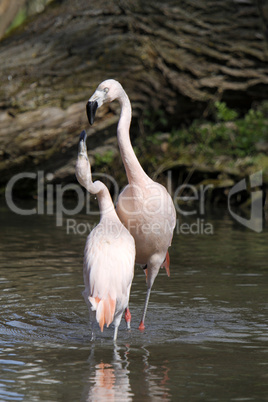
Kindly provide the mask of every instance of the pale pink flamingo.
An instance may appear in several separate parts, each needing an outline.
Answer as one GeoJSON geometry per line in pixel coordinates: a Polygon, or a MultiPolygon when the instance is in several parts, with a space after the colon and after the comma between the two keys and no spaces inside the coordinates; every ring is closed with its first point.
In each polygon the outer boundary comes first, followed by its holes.
{"type": "Polygon", "coordinates": [[[100,181],[92,182],[91,169],[87,153],[86,142],[86,133],[84,130],[80,136],[78,156],[76,167],[76,176],[79,182],[87,191],[97,196],[100,210],[100,222],[90,233],[87,239],[84,254],[84,261],[83,272],[85,288],[83,295],[88,306],[92,330],[92,339],[94,339],[94,324],[97,320],[102,331],[105,324],[108,326],[113,322],[115,327],[114,332],[114,342],[117,339],[118,327],[121,321],[122,315],[128,305],[131,286],[134,274],[135,254],[135,243],[133,238],[129,232],[122,224],[117,215],[109,192],[106,186],[100,181]]]}
{"type": "Polygon", "coordinates": [[[117,136],[120,150],[129,183],[123,190],[119,196],[116,208],[117,214],[122,222],[128,229],[134,238],[136,246],[136,263],[146,266],[147,286],[147,292],[142,317],[139,328],[141,331],[145,328],[144,323],[152,286],[161,266],[165,266],[168,275],[169,277],[169,259],[168,248],[171,244],[176,221],[176,214],[173,202],[171,197],[165,188],[160,184],[153,181],[143,170],[135,154],[130,141],[129,131],[132,113],[129,98],[119,82],[110,79],[101,83],[89,100],[87,104],[87,114],[90,124],[93,124],[96,111],[103,104],[118,100],[121,107],[121,112],[117,128],[117,136]]]}

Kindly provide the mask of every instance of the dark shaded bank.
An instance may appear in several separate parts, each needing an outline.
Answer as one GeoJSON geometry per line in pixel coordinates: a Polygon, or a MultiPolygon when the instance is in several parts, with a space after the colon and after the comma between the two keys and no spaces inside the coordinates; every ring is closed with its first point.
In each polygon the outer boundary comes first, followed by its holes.
{"type": "MultiPolygon", "coordinates": [[[[251,138],[246,128],[231,126],[238,117],[242,117],[267,97],[268,87],[266,21],[262,2],[239,2],[228,0],[223,5],[214,1],[202,2],[185,0],[179,4],[171,0],[164,2],[148,0],[144,2],[134,1],[89,2],[85,0],[54,1],[40,14],[32,18],[0,42],[0,188],[3,195],[7,182],[18,173],[42,171],[47,184],[63,184],[75,182],[74,171],[78,137],[83,128],[88,131],[88,148],[96,172],[113,174],[120,187],[125,184],[125,177],[118,153],[116,137],[116,125],[119,113],[118,105],[114,104],[102,109],[93,127],[88,126],[85,110],[86,101],[101,81],[111,77],[119,80],[127,91],[133,106],[132,140],[144,170],[164,181],[167,170],[171,170],[175,185],[189,182],[196,185],[207,179],[222,183],[227,179],[235,183],[258,169],[263,169],[263,181],[267,182],[266,136],[254,140],[254,149],[241,146],[244,137],[251,138]],[[214,110],[217,103],[235,111],[239,116],[216,120],[214,110]],[[214,128],[205,128],[204,119],[215,124],[214,128]]],[[[36,193],[34,179],[19,180],[14,187],[17,196],[23,198],[36,193]]]]}

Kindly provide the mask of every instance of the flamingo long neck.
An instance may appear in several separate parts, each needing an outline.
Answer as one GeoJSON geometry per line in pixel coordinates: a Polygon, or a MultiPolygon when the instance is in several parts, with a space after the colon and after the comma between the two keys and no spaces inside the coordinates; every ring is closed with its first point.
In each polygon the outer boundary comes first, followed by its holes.
{"type": "Polygon", "coordinates": [[[129,183],[140,182],[143,177],[145,179],[149,178],[144,171],[141,166],[134,152],[133,148],[131,144],[129,132],[132,114],[130,101],[124,90],[118,99],[121,107],[121,112],[117,128],[117,132],[118,142],[122,159],[123,161],[129,183]]]}
{"type": "Polygon", "coordinates": [[[114,205],[109,192],[107,188],[101,181],[97,181],[93,182],[89,179],[87,182],[86,188],[91,194],[95,194],[97,196],[100,212],[101,218],[106,217],[109,215],[109,217],[116,217],[117,219],[117,215],[114,208],[114,205]]]}

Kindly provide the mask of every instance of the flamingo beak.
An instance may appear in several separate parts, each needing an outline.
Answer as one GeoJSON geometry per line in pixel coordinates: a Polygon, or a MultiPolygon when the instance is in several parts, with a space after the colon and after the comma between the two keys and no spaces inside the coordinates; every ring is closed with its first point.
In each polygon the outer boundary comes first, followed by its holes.
{"type": "Polygon", "coordinates": [[[87,154],[86,141],[86,139],[87,135],[85,130],[83,130],[80,135],[79,141],[78,152],[79,155],[83,155],[87,154]]]}
{"type": "Polygon", "coordinates": [[[91,126],[94,122],[96,111],[98,107],[98,102],[96,101],[88,101],[86,106],[86,110],[89,123],[90,123],[91,126]]]}

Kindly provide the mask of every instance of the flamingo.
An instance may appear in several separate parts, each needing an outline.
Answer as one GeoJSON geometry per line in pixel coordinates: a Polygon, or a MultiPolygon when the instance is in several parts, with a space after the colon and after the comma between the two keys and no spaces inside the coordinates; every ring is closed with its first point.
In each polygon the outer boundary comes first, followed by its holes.
{"type": "Polygon", "coordinates": [[[173,202],[171,197],[164,186],[154,181],[145,173],[138,160],[131,145],[129,133],[132,112],[130,100],[120,83],[114,79],[109,79],[102,82],[98,87],[87,103],[86,108],[89,123],[93,124],[96,112],[103,104],[118,100],[121,108],[121,112],[117,128],[117,134],[118,142],[128,181],[128,184],[119,195],[116,210],[121,221],[134,237],[136,246],[136,263],[144,266],[146,275],[147,287],[147,291],[142,316],[139,327],[141,331],[145,329],[145,319],[151,291],[153,284],[161,266],[165,267],[168,276],[170,275],[169,268],[169,259],[168,248],[171,244],[176,221],[176,214],[173,202]]]}
{"type": "Polygon", "coordinates": [[[114,332],[113,341],[117,340],[118,329],[123,313],[128,307],[131,286],[134,274],[135,254],[135,243],[133,238],[129,232],[122,224],[117,215],[109,192],[106,186],[100,181],[92,182],[91,169],[87,153],[86,142],[86,132],[82,131],[80,135],[78,157],[76,165],[76,176],[79,183],[91,193],[97,195],[100,211],[100,222],[90,233],[87,239],[84,254],[83,274],[85,287],[83,294],[85,300],[88,306],[92,332],[92,341],[94,338],[94,325],[97,320],[102,332],[105,324],[109,326],[113,321],[114,325],[114,332]]]}

